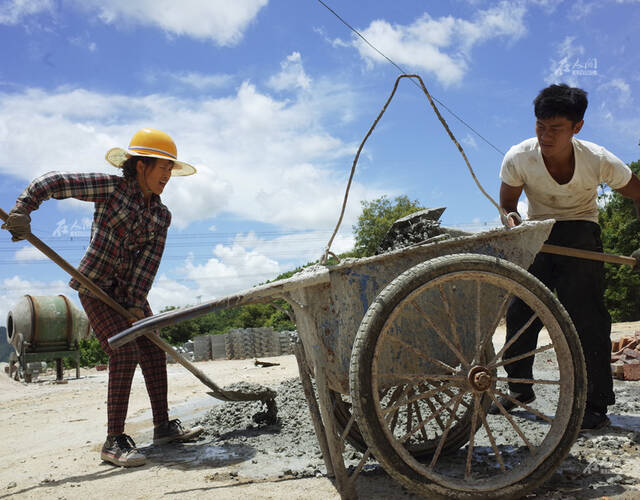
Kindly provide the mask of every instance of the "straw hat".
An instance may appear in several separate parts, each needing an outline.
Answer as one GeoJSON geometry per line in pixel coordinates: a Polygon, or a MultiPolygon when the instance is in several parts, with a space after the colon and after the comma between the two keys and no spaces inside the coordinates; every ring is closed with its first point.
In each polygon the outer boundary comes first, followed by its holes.
{"type": "Polygon", "coordinates": [[[192,166],[184,162],[177,160],[177,148],[174,142],[168,134],[157,129],[144,128],[135,133],[131,140],[127,150],[120,148],[113,148],[108,151],[105,156],[106,160],[116,167],[121,168],[125,161],[133,156],[147,157],[172,160],[174,163],[174,167],[171,172],[171,176],[187,176],[196,173],[196,169],[192,166]]]}

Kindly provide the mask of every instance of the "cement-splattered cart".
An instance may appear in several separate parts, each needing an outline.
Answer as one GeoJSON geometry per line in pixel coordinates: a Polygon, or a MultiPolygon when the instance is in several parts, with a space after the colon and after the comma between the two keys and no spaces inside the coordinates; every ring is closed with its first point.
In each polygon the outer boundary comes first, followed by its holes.
{"type": "Polygon", "coordinates": [[[570,318],[553,294],[526,270],[552,229],[552,220],[454,238],[432,241],[368,258],[346,260],[334,266],[317,265],[289,278],[208,303],[142,320],[117,338],[120,344],[153,329],[216,310],[280,298],[286,300],[294,310],[300,340],[297,356],[302,380],[326,466],[343,498],[356,498],[355,480],[368,460],[377,460],[390,476],[411,490],[427,497],[498,499],[520,497],[538,486],[552,474],[567,455],[579,432],[586,396],[586,375],[580,343],[570,318]],[[510,415],[499,404],[500,414],[489,414],[488,409],[501,396],[508,397],[505,365],[517,359],[534,359],[534,378],[515,381],[534,385],[538,400],[528,405],[518,404],[510,415]],[[504,317],[509,303],[519,297],[533,312],[527,324],[505,345],[504,317]],[[504,362],[503,353],[535,321],[544,326],[536,347],[519,357],[504,362]],[[346,441],[363,454],[358,466],[346,468],[342,457],[346,441]]]}

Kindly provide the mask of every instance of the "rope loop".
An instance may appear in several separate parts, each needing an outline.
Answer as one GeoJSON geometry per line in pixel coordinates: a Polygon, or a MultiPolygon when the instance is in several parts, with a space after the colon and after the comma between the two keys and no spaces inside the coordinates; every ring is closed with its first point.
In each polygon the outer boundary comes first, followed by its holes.
{"type": "Polygon", "coordinates": [[[397,77],[392,91],[380,112],[363,139],[356,153],[352,166],[343,201],[342,207],[337,224],[320,260],[320,264],[326,264],[329,255],[331,246],[342,222],[350,189],[355,171],[362,149],[378,123],[386,111],[388,106],[395,94],[400,80],[404,78],[414,79],[418,80],[420,87],[427,98],[436,115],[451,139],[457,147],[465,162],[477,186],[480,190],[499,212],[502,221],[504,216],[500,207],[496,202],[484,189],[477,178],[462,147],[451,131],[420,76],[416,74],[402,74],[397,77]]]}

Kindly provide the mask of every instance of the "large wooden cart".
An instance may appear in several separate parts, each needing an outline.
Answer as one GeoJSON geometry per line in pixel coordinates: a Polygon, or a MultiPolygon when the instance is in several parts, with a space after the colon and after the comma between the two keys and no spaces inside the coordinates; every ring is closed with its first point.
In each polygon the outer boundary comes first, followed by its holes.
{"type": "Polygon", "coordinates": [[[287,279],[189,308],[146,318],[118,336],[115,342],[121,344],[159,327],[224,308],[282,298],[294,308],[300,342],[297,352],[300,373],[328,473],[333,476],[342,498],[356,498],[355,480],[367,460],[377,460],[391,477],[411,490],[429,498],[486,499],[519,498],[537,487],[554,472],[568,453],[579,432],[586,396],[585,366],[578,336],[566,311],[548,289],[526,271],[549,234],[554,221],[529,222],[512,229],[498,229],[473,235],[434,241],[368,258],[351,259],[332,266],[315,266],[287,279]],[[503,353],[535,321],[543,325],[537,346],[517,359],[535,357],[534,379],[509,379],[503,367],[516,359],[504,360],[503,353]],[[488,409],[500,396],[508,397],[507,384],[510,380],[533,385],[538,399],[531,404],[520,404],[509,414],[498,404],[499,414],[489,414],[488,409]],[[522,299],[532,310],[531,320],[505,345],[504,317],[513,299],[522,299]],[[346,469],[342,452],[347,441],[363,454],[359,466],[346,469]]]}

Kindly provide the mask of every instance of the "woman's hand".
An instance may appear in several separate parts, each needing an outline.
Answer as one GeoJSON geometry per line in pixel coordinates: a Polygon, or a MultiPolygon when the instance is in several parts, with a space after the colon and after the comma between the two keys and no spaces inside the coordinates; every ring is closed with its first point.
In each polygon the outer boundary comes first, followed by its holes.
{"type": "Polygon", "coordinates": [[[12,241],[17,241],[24,240],[27,235],[31,233],[30,225],[31,219],[29,215],[17,207],[14,207],[9,213],[6,222],[0,227],[9,231],[12,235],[12,241]]]}
{"type": "Polygon", "coordinates": [[[128,312],[136,319],[130,319],[130,323],[133,324],[134,322],[145,318],[146,316],[145,312],[140,308],[136,307],[128,308],[128,312]]]}

